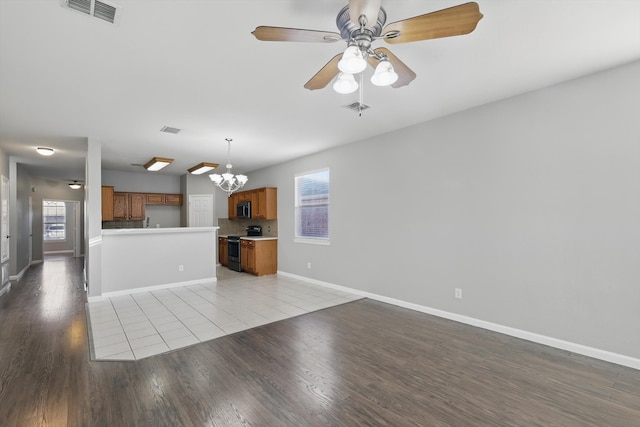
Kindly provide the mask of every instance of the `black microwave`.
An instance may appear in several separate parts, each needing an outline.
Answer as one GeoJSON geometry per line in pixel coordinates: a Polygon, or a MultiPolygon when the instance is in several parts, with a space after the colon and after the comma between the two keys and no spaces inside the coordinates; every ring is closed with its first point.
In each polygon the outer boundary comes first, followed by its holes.
{"type": "Polygon", "coordinates": [[[251,217],[251,202],[249,201],[242,201],[237,204],[237,218],[242,219],[250,219],[251,217]]]}

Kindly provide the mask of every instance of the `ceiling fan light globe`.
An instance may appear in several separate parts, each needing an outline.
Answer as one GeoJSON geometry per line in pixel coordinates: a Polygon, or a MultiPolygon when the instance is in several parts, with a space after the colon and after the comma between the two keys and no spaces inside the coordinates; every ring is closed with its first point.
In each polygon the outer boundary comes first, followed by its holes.
{"type": "Polygon", "coordinates": [[[338,64],[338,69],[344,73],[352,74],[356,74],[362,72],[366,68],[367,64],[361,53],[360,49],[356,46],[348,46],[338,64]]]}
{"type": "Polygon", "coordinates": [[[353,75],[348,73],[340,73],[337,78],[333,85],[333,89],[337,92],[343,94],[347,94],[355,92],[358,88],[358,85],[353,75]]]}
{"type": "Polygon", "coordinates": [[[379,86],[386,86],[390,85],[394,83],[398,80],[398,74],[395,72],[391,63],[387,61],[381,61],[377,66],[375,70],[374,74],[371,79],[372,84],[379,86]]]}

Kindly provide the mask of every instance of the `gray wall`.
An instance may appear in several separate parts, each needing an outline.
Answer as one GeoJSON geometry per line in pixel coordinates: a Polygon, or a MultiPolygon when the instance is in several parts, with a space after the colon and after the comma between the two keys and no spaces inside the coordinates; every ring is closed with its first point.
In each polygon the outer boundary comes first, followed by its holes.
{"type": "Polygon", "coordinates": [[[513,98],[268,168],[248,174],[251,183],[278,187],[279,241],[279,270],[521,330],[640,359],[640,261],[640,78],[640,61],[630,65],[513,98]],[[330,247],[294,243],[294,174],[326,167],[331,168],[330,247]],[[463,299],[454,299],[454,287],[463,289],[463,299]]]}

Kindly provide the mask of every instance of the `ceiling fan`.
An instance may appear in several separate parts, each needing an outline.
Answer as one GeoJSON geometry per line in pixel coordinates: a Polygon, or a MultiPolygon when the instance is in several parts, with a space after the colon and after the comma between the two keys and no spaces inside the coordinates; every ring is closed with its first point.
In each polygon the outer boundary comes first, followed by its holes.
{"type": "Polygon", "coordinates": [[[472,2],[394,22],[385,26],[387,15],[379,0],[349,0],[349,4],[338,13],[336,20],[339,33],[305,29],[265,26],[259,26],[252,33],[258,40],[267,41],[308,42],[331,43],[343,40],[347,42],[347,49],[342,53],[337,54],[304,85],[305,89],[313,90],[322,89],[338,75],[333,87],[339,93],[352,93],[359,87],[353,76],[365,70],[368,64],[375,68],[372,83],[381,86],[389,85],[395,88],[405,86],[415,79],[416,74],[390,51],[383,47],[372,49],[371,44],[380,38],[391,44],[412,42],[467,34],[473,31],[482,17],[477,3],[472,2]]]}

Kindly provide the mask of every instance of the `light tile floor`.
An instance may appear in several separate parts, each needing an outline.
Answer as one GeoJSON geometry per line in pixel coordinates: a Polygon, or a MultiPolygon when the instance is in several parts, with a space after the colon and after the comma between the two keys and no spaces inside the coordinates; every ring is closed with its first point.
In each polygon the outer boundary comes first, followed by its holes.
{"type": "Polygon", "coordinates": [[[257,277],[219,267],[217,282],[145,292],[109,298],[102,301],[87,303],[90,334],[91,355],[93,360],[136,360],[174,350],[258,326],[360,299],[360,296],[280,276],[269,276],[257,277]]]}

